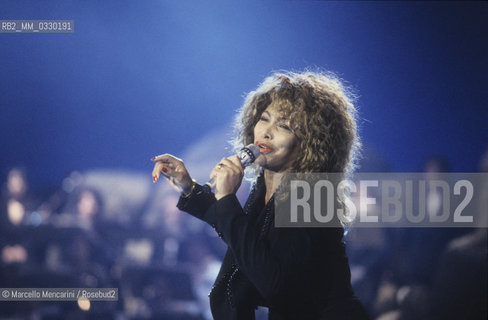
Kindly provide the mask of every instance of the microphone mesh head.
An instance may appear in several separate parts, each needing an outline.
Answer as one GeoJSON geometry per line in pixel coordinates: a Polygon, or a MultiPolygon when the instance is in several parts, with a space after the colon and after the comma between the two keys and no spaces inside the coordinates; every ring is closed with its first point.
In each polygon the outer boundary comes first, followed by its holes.
{"type": "Polygon", "coordinates": [[[256,159],[260,154],[260,152],[259,147],[253,144],[249,144],[249,145],[241,149],[237,154],[240,159],[241,163],[243,167],[244,168],[248,166],[256,160],[256,159]]]}
{"type": "Polygon", "coordinates": [[[255,160],[260,155],[260,151],[259,147],[254,144],[250,144],[245,147],[245,148],[249,149],[254,156],[255,160]]]}

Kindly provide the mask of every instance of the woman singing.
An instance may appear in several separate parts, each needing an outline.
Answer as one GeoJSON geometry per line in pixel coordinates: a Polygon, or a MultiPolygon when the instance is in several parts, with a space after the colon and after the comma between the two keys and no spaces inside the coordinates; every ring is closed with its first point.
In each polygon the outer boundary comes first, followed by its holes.
{"type": "Polygon", "coordinates": [[[237,136],[233,143],[237,150],[252,143],[258,146],[261,153],[253,165],[247,168],[254,181],[252,191],[243,209],[235,195],[245,174],[238,156],[221,159],[209,176],[214,179],[215,193],[204,192],[202,186],[193,181],[182,160],[168,154],[154,157],[153,182],[157,181],[162,175],[183,191],[177,208],[211,224],[229,247],[210,295],[211,310],[215,319],[254,319],[254,312],[258,305],[269,307],[269,319],[367,319],[368,317],[361,304],[354,295],[350,283],[350,271],[343,241],[343,228],[274,228],[274,194],[286,173],[338,172],[346,174],[352,168],[355,152],[359,144],[356,132],[355,109],[340,81],[332,75],[312,72],[298,73],[276,73],[269,77],[254,91],[248,94],[236,122],[237,136]]]}

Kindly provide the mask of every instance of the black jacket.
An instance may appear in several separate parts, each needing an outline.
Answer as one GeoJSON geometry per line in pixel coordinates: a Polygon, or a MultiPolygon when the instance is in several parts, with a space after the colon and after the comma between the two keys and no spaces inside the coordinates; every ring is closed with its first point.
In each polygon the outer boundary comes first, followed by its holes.
{"type": "Polygon", "coordinates": [[[258,305],[269,307],[269,319],[368,319],[359,301],[354,296],[350,284],[350,271],[342,240],[343,228],[274,228],[274,201],[272,197],[265,205],[265,189],[264,180],[261,174],[254,186],[243,209],[235,195],[228,195],[217,202],[213,194],[205,193],[200,185],[196,185],[191,195],[187,198],[181,197],[177,206],[180,210],[185,211],[213,226],[228,246],[219,274],[209,295],[212,313],[215,319],[254,319],[254,312],[258,305]]]}

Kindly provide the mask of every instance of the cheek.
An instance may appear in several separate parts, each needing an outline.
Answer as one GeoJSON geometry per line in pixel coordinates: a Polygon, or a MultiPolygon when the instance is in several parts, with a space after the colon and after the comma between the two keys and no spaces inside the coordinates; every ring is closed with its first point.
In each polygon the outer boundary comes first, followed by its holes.
{"type": "Polygon", "coordinates": [[[253,134],[252,139],[253,141],[251,142],[254,142],[258,136],[258,126],[256,125],[253,130],[252,132],[253,134]]]}
{"type": "Polygon", "coordinates": [[[259,137],[259,133],[261,130],[261,126],[259,121],[254,127],[253,132],[255,139],[258,135],[259,137]]]}
{"type": "Polygon", "coordinates": [[[298,141],[295,140],[297,139],[293,139],[289,141],[288,142],[287,149],[286,151],[288,160],[291,161],[295,161],[298,156],[298,150],[299,148],[298,141]]]}
{"type": "Polygon", "coordinates": [[[264,154],[260,154],[260,155],[255,161],[255,163],[262,167],[267,167],[268,161],[267,156],[264,154]]]}
{"type": "Polygon", "coordinates": [[[295,138],[293,137],[290,137],[286,138],[283,144],[284,147],[290,152],[294,151],[297,145],[297,142],[295,138]]]}

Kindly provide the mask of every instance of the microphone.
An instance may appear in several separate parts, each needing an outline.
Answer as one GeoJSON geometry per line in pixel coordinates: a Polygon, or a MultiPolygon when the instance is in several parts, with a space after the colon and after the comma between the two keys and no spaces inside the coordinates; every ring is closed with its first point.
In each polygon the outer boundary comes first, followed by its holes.
{"type": "MultiPolygon", "coordinates": [[[[259,147],[254,144],[250,144],[245,147],[243,147],[238,153],[237,151],[237,156],[239,157],[242,167],[245,168],[250,165],[259,157],[260,153],[259,147]]],[[[209,193],[210,193],[212,188],[214,187],[215,177],[214,177],[202,186],[204,190],[204,192],[209,193]]]]}

